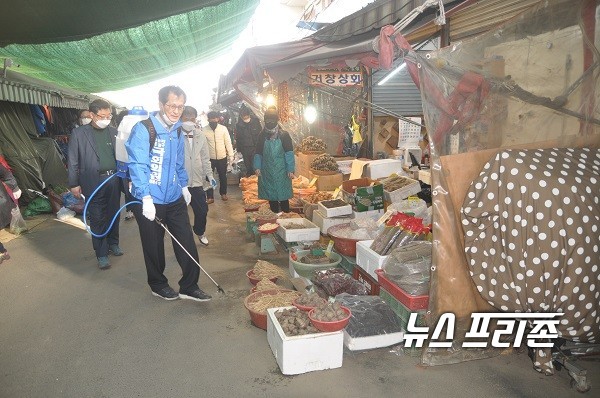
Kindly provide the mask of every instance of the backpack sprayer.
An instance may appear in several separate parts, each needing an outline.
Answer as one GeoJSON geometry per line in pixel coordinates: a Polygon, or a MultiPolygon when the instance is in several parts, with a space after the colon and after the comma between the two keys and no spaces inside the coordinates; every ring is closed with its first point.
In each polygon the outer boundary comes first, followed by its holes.
{"type": "MultiPolygon", "coordinates": [[[[88,204],[99,189],[111,179],[117,176],[123,178],[129,179],[128,165],[129,161],[125,145],[130,135],[134,125],[149,118],[149,113],[142,107],[133,107],[123,119],[119,125],[115,148],[115,156],[117,164],[117,172],[111,175],[96,188],[85,203],[83,211],[83,220],[87,231],[93,236],[97,238],[101,238],[107,235],[112,228],[116,219],[120,216],[120,212],[130,204],[143,204],[138,199],[124,204],[116,213],[106,231],[101,234],[97,234],[93,233],[87,223],[86,213],[88,204]]],[[[171,237],[184,251],[193,261],[208,277],[216,286],[219,292],[225,293],[221,286],[213,279],[199,263],[171,233],[161,219],[155,218],[155,220],[171,237]]],[[[154,143],[151,133],[150,146],[152,149],[154,143]]]]}

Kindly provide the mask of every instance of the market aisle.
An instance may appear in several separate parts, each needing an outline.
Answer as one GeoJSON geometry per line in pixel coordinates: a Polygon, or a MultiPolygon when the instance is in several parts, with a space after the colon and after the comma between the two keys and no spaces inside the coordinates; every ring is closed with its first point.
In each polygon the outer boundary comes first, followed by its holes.
{"type": "MultiPolygon", "coordinates": [[[[11,259],[0,266],[0,397],[123,397],[142,396],[257,397],[266,396],[283,397],[320,396],[337,397],[397,397],[471,396],[500,397],[580,397],[570,388],[567,374],[563,371],[550,378],[535,372],[526,353],[505,355],[490,359],[432,368],[418,367],[418,359],[390,349],[382,349],[361,353],[345,353],[342,368],[289,377],[281,374],[266,340],[265,332],[252,326],[242,302],[250,286],[244,274],[257,258],[257,246],[245,238],[245,216],[240,204],[241,192],[232,187],[228,203],[218,200],[210,206],[208,228],[209,247],[199,247],[202,264],[225,290],[227,295],[221,296],[205,276],[201,276],[201,287],[215,297],[210,303],[198,303],[182,300],[167,302],[151,296],[146,281],[137,227],[134,221],[121,223],[121,241],[125,256],[111,259],[113,266],[109,271],[98,271],[89,238],[76,228],[48,219],[30,233],[10,242],[11,259]]],[[[167,242],[167,275],[174,288],[180,274],[172,250],[167,242]]],[[[600,388],[600,363],[583,362],[592,379],[593,391],[600,388]]],[[[282,254],[263,257],[287,269],[287,257],[282,254]]]]}

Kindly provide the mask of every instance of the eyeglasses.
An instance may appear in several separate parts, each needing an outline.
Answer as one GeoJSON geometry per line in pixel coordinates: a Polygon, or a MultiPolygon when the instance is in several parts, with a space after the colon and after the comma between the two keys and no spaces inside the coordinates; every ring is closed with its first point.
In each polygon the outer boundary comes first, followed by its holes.
{"type": "Polygon", "coordinates": [[[185,107],[185,105],[177,105],[169,104],[165,104],[163,105],[171,111],[173,111],[182,112],[185,107]]]}
{"type": "Polygon", "coordinates": [[[112,114],[106,115],[94,114],[99,118],[97,119],[104,120],[111,120],[112,118],[112,114]]]}

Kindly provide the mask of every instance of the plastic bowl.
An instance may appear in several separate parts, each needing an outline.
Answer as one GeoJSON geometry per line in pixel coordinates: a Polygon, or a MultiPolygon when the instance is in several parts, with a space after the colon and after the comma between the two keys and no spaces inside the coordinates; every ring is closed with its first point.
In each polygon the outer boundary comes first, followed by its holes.
{"type": "MultiPolygon", "coordinates": [[[[308,312],[317,307],[313,306],[308,306],[297,303],[297,299],[292,301],[292,305],[293,305],[297,308],[303,311],[308,312]]],[[[327,300],[323,299],[323,303],[326,303],[326,301],[327,300]]]]}
{"type": "MultiPolygon", "coordinates": [[[[289,260],[292,264],[296,272],[301,276],[310,279],[313,275],[315,271],[327,270],[328,269],[337,268],[342,259],[340,255],[336,253],[332,252],[330,255],[330,259],[334,260],[333,262],[325,264],[310,264],[302,263],[289,257],[289,260]]],[[[306,255],[310,253],[310,250],[300,250],[295,253],[297,259],[299,259],[306,255]]]]}
{"type": "MultiPolygon", "coordinates": [[[[249,269],[251,270],[247,271],[246,275],[252,285],[256,285],[261,279],[258,278],[254,276],[254,271],[253,269],[249,269]]],[[[269,278],[269,280],[273,282],[274,283],[277,281],[278,277],[269,278]]]]}
{"type": "Polygon", "coordinates": [[[267,328],[267,316],[266,311],[263,313],[257,312],[251,309],[249,305],[254,302],[260,297],[267,295],[276,295],[282,292],[294,292],[300,294],[292,290],[286,289],[269,289],[255,292],[246,297],[244,301],[244,307],[248,310],[252,324],[261,329],[266,330],[267,328]]]}
{"type": "Polygon", "coordinates": [[[341,330],[345,328],[349,322],[351,316],[351,312],[349,308],[341,306],[342,310],[348,315],[344,319],[336,321],[329,322],[325,321],[315,320],[313,316],[315,309],[309,311],[308,315],[311,322],[317,329],[323,332],[335,332],[341,330]]]}
{"type": "Polygon", "coordinates": [[[355,239],[342,237],[336,234],[337,230],[351,226],[349,223],[333,225],[332,227],[328,228],[327,233],[334,241],[334,247],[338,253],[347,256],[352,257],[356,257],[356,242],[366,239],[355,239]]]}

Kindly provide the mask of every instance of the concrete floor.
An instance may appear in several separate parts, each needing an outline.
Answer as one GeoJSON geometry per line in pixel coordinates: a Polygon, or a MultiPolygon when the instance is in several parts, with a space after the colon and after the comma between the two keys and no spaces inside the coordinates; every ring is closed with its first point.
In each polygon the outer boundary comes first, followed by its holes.
{"type": "MultiPolygon", "coordinates": [[[[0,397],[265,397],[300,397],[304,396],[353,397],[365,396],[378,397],[575,397],[581,395],[570,388],[566,370],[548,378],[534,371],[526,352],[507,354],[488,359],[434,367],[419,366],[419,359],[402,353],[398,348],[386,348],[357,353],[345,352],[342,368],[293,376],[282,376],[267,341],[265,332],[251,325],[243,301],[250,286],[244,274],[258,258],[257,245],[245,238],[245,216],[240,205],[241,194],[237,187],[230,187],[230,201],[210,205],[208,233],[211,245],[199,248],[202,264],[227,292],[221,296],[205,276],[201,276],[201,287],[215,297],[210,303],[197,303],[184,300],[169,302],[151,296],[146,280],[136,221],[121,221],[121,246],[126,253],[123,257],[111,257],[112,269],[99,271],[89,237],[79,229],[47,218],[28,233],[7,243],[12,258],[0,266],[0,397]]],[[[600,390],[600,362],[580,362],[587,370],[594,387],[586,396],[596,396],[600,390]]],[[[176,290],[180,272],[168,240],[166,276],[176,290]]],[[[263,257],[287,269],[287,257],[282,254],[263,257]]]]}

